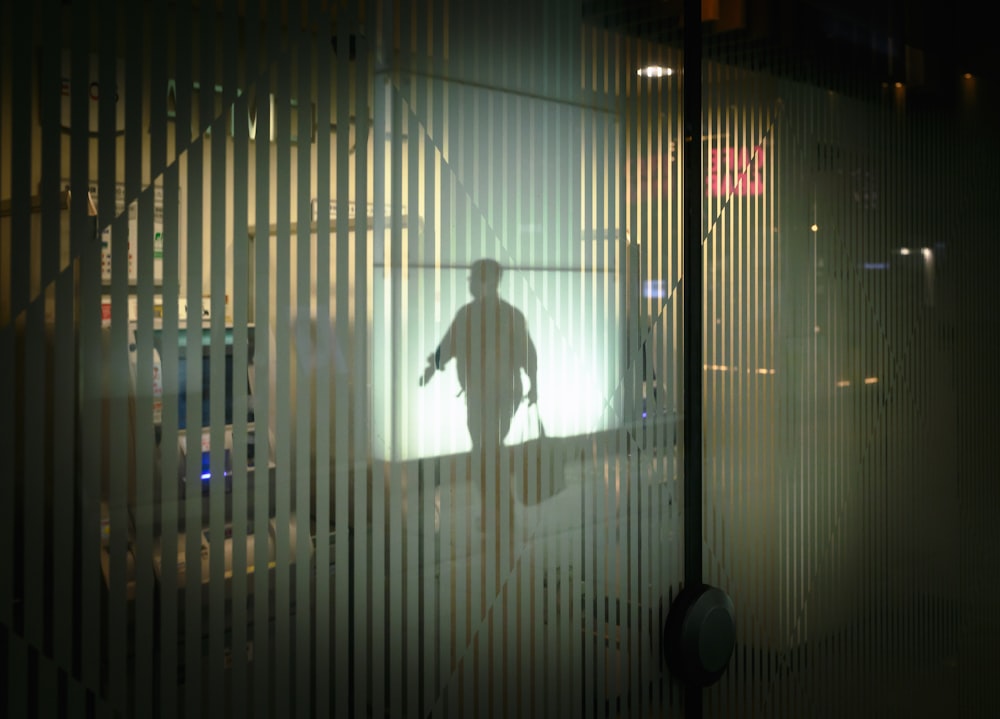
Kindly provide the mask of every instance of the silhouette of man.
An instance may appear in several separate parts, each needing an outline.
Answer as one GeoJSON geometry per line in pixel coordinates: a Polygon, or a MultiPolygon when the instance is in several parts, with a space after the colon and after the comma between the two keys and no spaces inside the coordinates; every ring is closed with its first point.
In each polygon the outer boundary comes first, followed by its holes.
{"type": "Polygon", "coordinates": [[[459,310],[435,351],[429,355],[420,385],[427,383],[436,372],[454,358],[457,363],[458,379],[466,397],[467,424],[474,451],[491,450],[500,447],[509,430],[513,416],[525,395],[521,378],[522,367],[530,382],[527,398],[529,403],[537,402],[537,355],[522,312],[498,296],[498,287],[502,272],[501,266],[495,260],[483,259],[472,264],[469,277],[469,289],[474,299],[459,310]]]}

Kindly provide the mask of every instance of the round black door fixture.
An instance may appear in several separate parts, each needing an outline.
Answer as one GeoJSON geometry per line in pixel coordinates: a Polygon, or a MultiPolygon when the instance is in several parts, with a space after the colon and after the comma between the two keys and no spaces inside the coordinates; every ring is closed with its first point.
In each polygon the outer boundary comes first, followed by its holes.
{"type": "Polygon", "coordinates": [[[735,614],[733,602],[723,590],[703,584],[682,589],[674,600],[668,612],[663,635],[665,656],[670,671],[686,684],[703,687],[712,684],[721,677],[728,665],[735,646],[735,614]]]}

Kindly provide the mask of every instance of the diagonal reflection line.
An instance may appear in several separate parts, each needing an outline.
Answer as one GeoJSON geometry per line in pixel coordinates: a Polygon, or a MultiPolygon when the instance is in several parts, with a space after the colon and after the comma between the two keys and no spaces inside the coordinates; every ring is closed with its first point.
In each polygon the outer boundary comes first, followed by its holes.
{"type": "MultiPolygon", "coordinates": [[[[406,109],[409,117],[419,128],[425,139],[431,143],[443,166],[454,181],[459,191],[467,199],[475,214],[476,219],[480,219],[488,232],[505,254],[506,266],[513,266],[505,238],[501,237],[485,211],[473,197],[471,192],[446,157],[442,146],[429,132],[426,125],[408,100],[402,96],[402,89],[393,81],[391,86],[396,97],[406,109]]],[[[549,306],[538,292],[532,279],[529,277],[524,280],[530,290],[530,294],[546,317],[550,319],[564,342],[569,342],[566,332],[559,322],[559,316],[551,312],[549,306]]],[[[603,397],[605,407],[611,407],[610,397],[603,397]]],[[[551,268],[556,271],[563,268],[551,268]]],[[[570,272],[576,268],[570,268],[570,272]]]]}
{"type": "MultiPolygon", "coordinates": [[[[419,128],[425,140],[433,146],[437,156],[457,188],[471,206],[477,220],[481,220],[487,231],[506,255],[503,259],[510,261],[511,257],[505,239],[500,236],[490,218],[445,155],[442,145],[429,132],[426,124],[408,100],[403,95],[401,89],[394,80],[390,85],[395,99],[405,108],[409,119],[419,128]]],[[[512,568],[506,573],[481,617],[466,640],[461,654],[455,658],[455,667],[438,688],[438,698],[432,713],[437,713],[443,706],[448,690],[459,676],[462,668],[473,649],[478,636],[490,623],[494,611],[505,590],[522,566],[524,553],[531,546],[529,542],[522,545],[515,556],[512,568]]],[[[639,353],[632,353],[636,358],[625,367],[616,384],[602,400],[605,411],[620,424],[624,423],[624,413],[615,407],[614,397],[622,393],[627,382],[638,365],[639,353]]],[[[650,322],[636,346],[644,350],[652,334],[653,326],[660,324],[682,281],[678,280],[670,289],[658,312],[650,322]]],[[[549,311],[549,307],[537,290],[530,278],[527,282],[532,297],[547,316],[554,320],[556,330],[565,337],[565,330],[549,311]]],[[[637,441],[636,428],[622,427],[633,442],[637,441]]],[[[645,462],[645,468],[648,472],[652,466],[653,458],[643,458],[645,462]]]]}
{"type": "Polygon", "coordinates": [[[744,166],[738,175],[738,180],[735,184],[734,190],[727,195],[725,203],[719,208],[719,212],[712,220],[709,227],[704,233],[702,240],[702,245],[713,235],[724,214],[728,211],[732,203],[737,196],[736,189],[742,186],[755,162],[763,142],[769,138],[775,129],[784,109],[784,103],[779,99],[777,103],[778,107],[777,111],[771,119],[766,129],[755,143],[754,150],[748,157],[744,166]]]}
{"type": "MultiPolygon", "coordinates": [[[[505,261],[511,259],[505,240],[499,234],[485,211],[473,197],[471,192],[446,157],[442,145],[428,130],[427,125],[415,110],[413,105],[403,96],[401,88],[394,79],[390,84],[396,99],[402,103],[410,118],[419,128],[425,139],[430,142],[440,160],[459,190],[469,202],[477,218],[481,219],[489,234],[506,253],[505,261]]],[[[621,424],[627,419],[621,411],[615,409],[613,400],[622,390],[634,367],[636,360],[632,361],[624,370],[617,383],[602,399],[604,410],[621,424]]],[[[660,322],[664,313],[683,281],[679,278],[670,289],[657,314],[651,321],[636,349],[644,350],[652,332],[652,326],[660,322]]],[[[562,340],[567,340],[565,329],[560,326],[558,316],[550,312],[548,305],[537,291],[534,283],[530,278],[526,278],[526,283],[530,290],[531,295],[546,316],[553,321],[555,328],[562,336],[562,340]]],[[[637,440],[632,430],[625,429],[631,440],[637,440]]],[[[584,109],[591,109],[584,106],[580,106],[584,109]]]]}
{"type": "MultiPolygon", "coordinates": [[[[754,152],[749,156],[745,165],[738,176],[737,188],[741,186],[755,162],[758,153],[758,149],[763,141],[772,135],[781,116],[783,105],[779,100],[778,112],[771,119],[766,130],[762,134],[756,144],[754,152]]],[[[679,277],[670,289],[658,312],[650,321],[641,340],[638,344],[638,349],[644,351],[652,333],[653,326],[660,322],[663,315],[669,306],[677,291],[681,289],[684,277],[679,277]]],[[[702,238],[702,247],[714,235],[721,220],[730,207],[736,196],[736,192],[730,192],[726,200],[702,238]]],[[[631,364],[612,392],[612,396],[617,395],[627,380],[631,371],[631,364]]],[[[623,414],[613,415],[614,409],[609,397],[605,397],[605,406],[620,423],[624,423],[626,419],[623,414]]],[[[632,430],[625,428],[631,439],[636,440],[632,430]]]]}
{"type": "MultiPolygon", "coordinates": [[[[178,145],[173,162],[168,162],[151,174],[153,179],[137,193],[124,195],[124,208],[121,213],[114,215],[109,223],[103,226],[96,226],[95,235],[80,242],[78,252],[68,256],[63,267],[48,278],[43,278],[38,293],[27,301],[23,307],[11,307],[10,319],[1,329],[12,326],[19,317],[44,299],[49,288],[68,274],[75,273],[74,264],[85,252],[99,252],[100,244],[97,240],[104,231],[123,219],[129,213],[131,204],[147,201],[170,169],[179,163],[184,155],[202,144],[207,136],[226,131],[231,110],[240,118],[240,111],[247,109],[251,90],[259,86],[269,87],[267,79],[279,69],[278,63],[283,60],[287,62],[291,50],[287,49],[276,59],[274,68],[265,71],[248,86],[248,91],[244,93],[235,88],[231,90],[223,89],[220,113],[194,137],[184,142],[177,140],[178,145]]],[[[143,128],[136,128],[134,132],[142,132],[143,128]]],[[[177,133],[184,137],[189,133],[177,133]]]]}
{"type": "MultiPolygon", "coordinates": [[[[75,273],[75,263],[85,252],[100,252],[100,244],[97,240],[103,231],[111,227],[126,216],[132,203],[151,202],[150,197],[158,187],[157,182],[162,181],[166,174],[187,152],[201,144],[206,134],[211,134],[219,123],[227,118],[224,113],[208,125],[205,131],[177,153],[174,162],[166,164],[148,185],[135,194],[125,198],[124,209],[120,214],[113,216],[110,222],[102,227],[95,224],[95,236],[81,242],[79,251],[74,255],[70,255],[62,268],[42,284],[37,295],[29,300],[22,308],[11,308],[10,320],[4,328],[14,325],[18,318],[45,299],[48,289],[66,276],[75,273]]],[[[246,95],[242,95],[236,103],[245,102],[246,95]]]]}
{"type": "Polygon", "coordinates": [[[511,579],[519,573],[525,553],[529,548],[533,548],[533,533],[521,545],[515,556],[510,570],[506,572],[499,584],[495,595],[486,607],[477,623],[465,640],[465,645],[461,653],[453,659],[454,667],[449,676],[440,683],[436,691],[438,696],[433,709],[427,716],[437,716],[443,709],[443,704],[447,697],[447,693],[451,685],[459,676],[465,663],[473,649],[477,639],[484,629],[488,629],[496,607],[511,579]]]}

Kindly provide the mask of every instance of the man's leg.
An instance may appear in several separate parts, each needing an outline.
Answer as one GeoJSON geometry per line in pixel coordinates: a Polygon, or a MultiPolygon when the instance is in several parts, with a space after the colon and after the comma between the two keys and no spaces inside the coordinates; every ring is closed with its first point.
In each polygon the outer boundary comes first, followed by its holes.
{"type": "Polygon", "coordinates": [[[509,478],[502,478],[502,454],[504,447],[502,441],[510,427],[512,413],[508,411],[507,400],[492,394],[482,396],[477,393],[467,394],[467,421],[473,445],[471,471],[478,474],[478,487],[480,491],[480,521],[481,531],[486,532],[488,518],[494,518],[495,539],[498,539],[502,516],[501,507],[504,502],[510,503],[509,478]]]}

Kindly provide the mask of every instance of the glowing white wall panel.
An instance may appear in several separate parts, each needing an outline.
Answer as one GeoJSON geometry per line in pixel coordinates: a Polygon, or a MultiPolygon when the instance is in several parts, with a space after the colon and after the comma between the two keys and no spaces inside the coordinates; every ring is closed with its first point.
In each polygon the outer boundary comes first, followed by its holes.
{"type": "MultiPolygon", "coordinates": [[[[620,427],[624,423],[621,380],[624,328],[617,301],[621,290],[617,275],[566,270],[527,270],[505,269],[499,295],[524,313],[538,356],[539,411],[547,433],[554,436],[584,435],[620,427]]],[[[468,268],[419,268],[406,271],[407,304],[399,326],[389,310],[392,295],[390,283],[378,267],[373,285],[374,295],[372,413],[376,457],[399,460],[447,455],[468,451],[471,447],[466,425],[466,406],[453,359],[424,387],[417,385],[428,355],[434,351],[460,307],[473,299],[467,289],[468,268]]],[[[508,436],[509,445],[517,442],[523,427],[518,416],[508,436]]]]}

